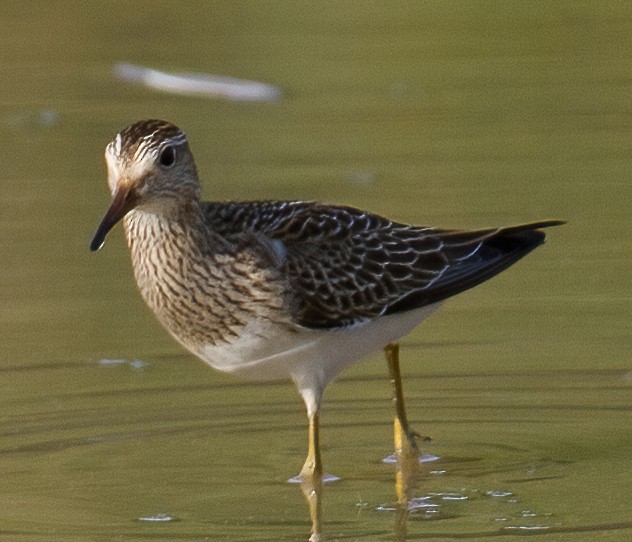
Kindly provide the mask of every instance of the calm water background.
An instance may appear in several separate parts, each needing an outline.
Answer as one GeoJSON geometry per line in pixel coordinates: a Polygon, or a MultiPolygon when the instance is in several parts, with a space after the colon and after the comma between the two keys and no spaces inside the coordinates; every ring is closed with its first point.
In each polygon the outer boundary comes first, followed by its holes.
{"type": "MultiPolygon", "coordinates": [[[[285,481],[299,470],[305,455],[306,425],[301,402],[290,384],[254,385],[214,372],[184,352],[159,328],[137,295],[119,228],[99,254],[88,253],[87,244],[109,202],[102,157],[104,146],[122,126],[146,116],[170,119],[188,132],[209,199],[298,198],[352,204],[405,221],[449,227],[479,227],[553,217],[568,219],[569,225],[551,231],[548,243],[504,275],[454,299],[404,341],[402,353],[410,415],[417,429],[434,437],[425,450],[441,459],[426,465],[417,496],[436,511],[411,514],[408,539],[511,539],[534,531],[550,540],[628,540],[632,535],[632,326],[630,209],[632,202],[632,4],[623,1],[301,2],[227,0],[210,2],[3,2],[0,6],[0,123],[4,157],[0,183],[0,533],[1,540],[305,540],[309,518],[299,490],[285,481]],[[276,103],[241,103],[164,94],[119,81],[112,75],[116,62],[129,62],[166,70],[215,73],[265,81],[282,87],[285,97],[276,103]]],[[[391,415],[385,364],[378,355],[348,371],[326,394],[322,425],[326,469],[343,479],[326,487],[325,530],[331,540],[393,540],[393,469],[380,460],[390,453],[391,415]]]]}

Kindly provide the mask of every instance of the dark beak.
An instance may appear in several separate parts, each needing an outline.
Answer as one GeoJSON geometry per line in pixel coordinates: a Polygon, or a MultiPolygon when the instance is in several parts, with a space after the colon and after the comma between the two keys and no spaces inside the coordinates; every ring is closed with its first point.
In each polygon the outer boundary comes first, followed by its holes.
{"type": "Polygon", "coordinates": [[[109,231],[131,210],[136,206],[136,199],[128,188],[119,188],[115,194],[112,202],[97,230],[90,244],[90,251],[98,251],[102,246],[109,231]]]}

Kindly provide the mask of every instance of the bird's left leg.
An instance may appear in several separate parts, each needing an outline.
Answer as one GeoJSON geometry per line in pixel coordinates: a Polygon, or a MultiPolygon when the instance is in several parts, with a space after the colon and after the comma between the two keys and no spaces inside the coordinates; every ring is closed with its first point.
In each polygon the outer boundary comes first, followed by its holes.
{"type": "Polygon", "coordinates": [[[408,504],[411,500],[419,469],[420,454],[416,439],[420,436],[412,430],[408,423],[404,402],[399,363],[399,343],[390,343],[384,348],[388,365],[393,391],[393,401],[395,413],[394,424],[394,436],[396,463],[397,465],[395,490],[399,506],[398,519],[398,533],[404,533],[404,538],[397,538],[405,541],[406,521],[408,510],[408,504]]]}
{"type": "Polygon", "coordinates": [[[428,441],[427,437],[422,437],[411,428],[408,422],[404,400],[402,384],[399,361],[399,343],[389,343],[384,349],[389,370],[392,387],[393,395],[392,399],[395,413],[394,426],[394,436],[395,450],[398,455],[404,454],[409,456],[414,455],[419,456],[419,450],[417,444],[417,437],[428,441]]]}
{"type": "Polygon", "coordinates": [[[314,401],[310,400],[311,394],[301,392],[306,403],[307,407],[309,423],[308,444],[308,454],[299,476],[301,488],[308,505],[312,526],[311,531],[310,542],[319,542],[323,540],[322,529],[322,504],[323,482],[323,472],[320,448],[320,427],[319,406],[320,400],[314,401]]]}

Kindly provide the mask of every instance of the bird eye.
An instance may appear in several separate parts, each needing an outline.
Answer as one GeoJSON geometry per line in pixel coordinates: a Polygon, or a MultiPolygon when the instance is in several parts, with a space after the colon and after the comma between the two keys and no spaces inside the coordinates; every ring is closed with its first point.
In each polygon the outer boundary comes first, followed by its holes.
{"type": "Polygon", "coordinates": [[[159,157],[159,161],[160,165],[167,168],[173,166],[175,162],[176,156],[175,150],[173,146],[166,146],[161,152],[159,157]]]}

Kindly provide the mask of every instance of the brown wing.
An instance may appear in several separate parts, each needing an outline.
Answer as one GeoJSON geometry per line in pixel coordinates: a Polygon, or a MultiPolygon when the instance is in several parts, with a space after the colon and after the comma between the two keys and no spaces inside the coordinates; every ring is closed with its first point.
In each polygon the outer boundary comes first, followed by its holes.
{"type": "Polygon", "coordinates": [[[207,213],[214,229],[228,237],[249,232],[266,236],[277,245],[294,298],[294,310],[297,323],[309,327],[337,327],[387,314],[419,308],[442,300],[481,283],[511,265],[543,242],[545,235],[537,229],[555,225],[560,221],[547,221],[505,228],[474,231],[443,230],[405,225],[352,208],[301,202],[237,202],[222,204],[208,204],[207,213]]]}

